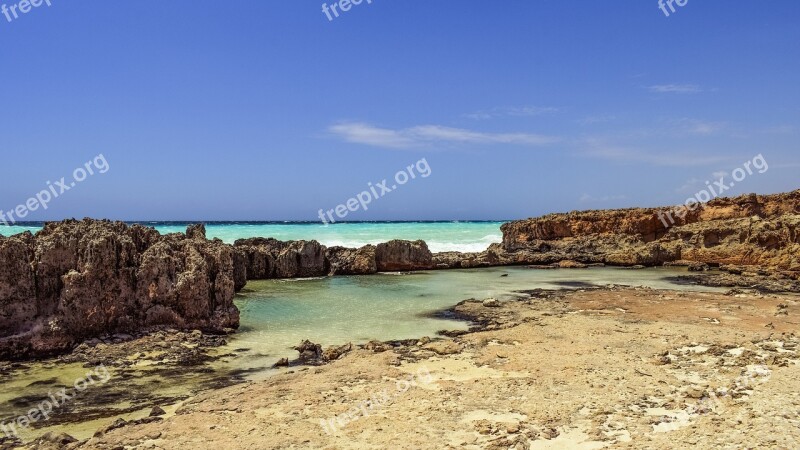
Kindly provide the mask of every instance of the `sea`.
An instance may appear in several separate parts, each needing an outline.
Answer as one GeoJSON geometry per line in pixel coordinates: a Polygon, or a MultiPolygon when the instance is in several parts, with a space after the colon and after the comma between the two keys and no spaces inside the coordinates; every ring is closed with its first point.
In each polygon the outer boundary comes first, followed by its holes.
{"type": "MultiPolygon", "coordinates": [[[[237,239],[257,237],[272,238],[284,241],[295,240],[316,240],[326,246],[360,247],[369,244],[376,244],[394,239],[413,240],[424,239],[432,252],[456,251],[465,252],[479,252],[485,250],[490,244],[501,242],[502,236],[500,229],[501,221],[439,221],[431,222],[406,221],[402,222],[350,222],[325,225],[319,222],[206,222],[207,238],[218,238],[227,243],[233,244],[237,239]]],[[[163,234],[185,231],[188,225],[196,222],[164,222],[143,221],[127,223],[136,223],[154,228],[163,234]]],[[[37,232],[43,227],[43,223],[33,222],[6,226],[0,224],[0,235],[8,236],[26,231],[37,232]]]]}

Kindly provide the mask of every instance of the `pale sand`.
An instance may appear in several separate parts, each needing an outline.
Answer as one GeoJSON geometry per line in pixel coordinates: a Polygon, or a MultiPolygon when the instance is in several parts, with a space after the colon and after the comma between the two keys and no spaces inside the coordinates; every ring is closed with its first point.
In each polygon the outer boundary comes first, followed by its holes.
{"type": "Polygon", "coordinates": [[[488,307],[479,302],[465,302],[456,310],[484,321],[485,329],[442,342],[407,346],[380,353],[359,349],[326,366],[296,369],[269,379],[208,392],[188,402],[161,422],[126,426],[68,448],[205,449],[535,449],[800,448],[800,372],[797,349],[800,320],[800,295],[731,295],[638,289],[614,289],[550,295],[488,307]],[[319,422],[350,411],[358,412],[358,417],[329,436],[319,422]],[[359,411],[359,403],[381,394],[386,391],[383,405],[359,411]],[[412,377],[416,385],[404,384],[412,377]]]}

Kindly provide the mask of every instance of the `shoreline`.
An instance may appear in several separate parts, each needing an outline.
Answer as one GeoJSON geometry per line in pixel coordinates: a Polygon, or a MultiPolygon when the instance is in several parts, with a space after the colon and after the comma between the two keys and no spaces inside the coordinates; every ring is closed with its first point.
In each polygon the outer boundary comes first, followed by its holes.
{"type": "MultiPolygon", "coordinates": [[[[414,339],[375,341],[353,346],[335,345],[324,349],[309,342],[307,348],[299,348],[299,358],[287,362],[287,367],[273,371],[262,381],[250,381],[240,377],[221,382],[228,375],[235,376],[234,372],[219,375],[219,382],[167,401],[151,395],[153,403],[143,402],[132,417],[143,416],[133,420],[114,422],[121,427],[136,427],[167,420],[185,405],[237,386],[264,383],[272,385],[281,377],[303,373],[334,364],[349,364],[364,354],[391,352],[397,356],[397,361],[416,362],[420,351],[429,351],[441,356],[461,354],[451,344],[486,332],[496,332],[520,326],[528,321],[505,311],[509,308],[519,310],[520,305],[547,304],[541,317],[563,318],[572,313],[564,307],[563,298],[619,292],[625,293],[646,292],[683,298],[691,295],[760,298],[771,297],[790,300],[798,305],[800,298],[796,293],[767,293],[754,289],[746,290],[732,289],[725,293],[719,293],[654,289],[642,287],[612,285],[583,288],[537,289],[517,291],[519,298],[501,301],[468,299],[434,313],[435,316],[469,323],[469,330],[443,330],[433,339],[424,336],[414,339]],[[148,418],[147,410],[158,407],[171,412],[167,415],[148,418]]],[[[202,364],[221,359],[224,355],[211,356],[215,349],[225,345],[225,336],[205,336],[198,333],[184,333],[174,330],[135,337],[130,341],[116,342],[112,338],[105,342],[94,342],[94,346],[84,343],[75,351],[50,362],[50,364],[82,363],[91,364],[103,363],[113,367],[128,365],[132,354],[143,355],[133,359],[138,362],[149,360],[143,354],[164,349],[176,364],[202,364]],[[178,346],[161,344],[170,342],[182,343],[178,346]],[[183,343],[192,343],[190,350],[183,347],[183,343]]],[[[174,376],[183,371],[190,372],[192,368],[186,369],[176,365],[174,369],[165,368],[161,376],[174,376]],[[175,375],[169,375],[171,369],[175,375]]],[[[128,415],[118,413],[105,419],[99,419],[97,423],[106,422],[99,429],[108,429],[112,417],[128,415]]],[[[96,437],[82,443],[94,449],[95,443],[91,443],[96,437]]],[[[81,416],[82,410],[70,411],[70,416],[81,416]]],[[[165,360],[161,354],[149,361],[165,360]]],[[[45,429],[58,429],[58,422],[45,429]]],[[[62,423],[69,423],[69,418],[61,417],[62,423]]],[[[83,448],[76,442],[74,446],[63,448],[83,448]]],[[[86,429],[84,424],[78,428],[86,429]]],[[[699,276],[708,277],[708,273],[699,276]]]]}
{"type": "Polygon", "coordinates": [[[395,240],[359,248],[327,247],[316,241],[281,241],[271,238],[239,239],[231,246],[218,239],[208,240],[204,224],[190,225],[184,233],[160,234],[156,229],[122,223],[87,219],[49,223],[35,235],[28,232],[8,238],[0,237],[0,300],[10,311],[0,318],[0,358],[8,360],[47,356],[68,351],[82,339],[106,333],[130,333],[161,326],[219,332],[239,327],[239,311],[232,303],[233,296],[252,280],[344,275],[365,275],[387,272],[526,265],[545,267],[583,268],[600,264],[632,268],[687,264],[693,271],[717,267],[740,272],[753,270],[795,280],[800,279],[800,190],[781,194],[759,196],[755,194],[716,199],[696,207],[670,227],[659,222],[660,208],[570,212],[502,224],[502,242],[478,253],[432,252],[424,241],[395,240]]]}
{"type": "MultiPolygon", "coordinates": [[[[611,444],[634,449],[641,438],[653,447],[676,439],[703,448],[714,448],[720,438],[713,422],[736,420],[744,412],[768,407],[761,401],[793,387],[792,377],[799,373],[795,319],[800,312],[800,294],[715,293],[628,287],[612,287],[587,290],[531,290],[529,298],[500,302],[466,299],[449,310],[474,325],[452,337],[372,343],[355,347],[327,364],[292,367],[263,380],[198,393],[162,420],[122,424],[84,442],[77,442],[63,448],[112,448],[119,445],[167,448],[203,443],[245,449],[250,441],[270,448],[294,445],[300,448],[366,448],[376,444],[410,449],[444,430],[463,443],[439,442],[461,448],[538,448],[543,445],[573,445],[577,448],[599,448],[611,444]],[[432,380],[397,394],[393,389],[398,381],[429,372],[432,380]],[[762,364],[769,375],[756,375],[750,385],[736,387],[744,370],[762,364]],[[647,406],[636,410],[614,404],[617,392],[636,405],[647,392],[647,406]],[[388,388],[392,402],[363,406],[365,401],[388,388]],[[332,423],[336,432],[325,432],[319,422],[332,423]],[[706,370],[706,360],[716,358],[722,362],[706,370]],[[421,417],[434,423],[419,427],[421,417]],[[627,382],[608,384],[616,377],[627,382]],[[584,385],[586,375],[595,382],[584,385]],[[261,432],[246,433],[253,426],[261,432]],[[662,412],[650,416],[649,409],[662,412]]],[[[740,442],[761,443],[767,434],[750,432],[739,436],[740,442]]],[[[800,432],[785,430],[779,438],[800,440],[800,432]]],[[[794,412],[781,423],[800,423],[794,412]]],[[[793,396],[784,400],[799,406],[800,397],[793,396]]],[[[735,434],[735,424],[725,437],[735,434]]]]}
{"type": "MultiPolygon", "coordinates": [[[[167,439],[169,448],[204,431],[189,423],[180,437],[157,428],[167,418],[170,427],[179,426],[198,404],[214,413],[230,400],[219,396],[243,385],[260,392],[237,400],[245,405],[233,414],[245,413],[244,421],[262,426],[277,423],[282,437],[304,439],[290,442],[300,447],[313,440],[318,445],[348,446],[327,432],[333,443],[287,429],[289,422],[301,427],[310,418],[309,405],[330,411],[325,415],[330,432],[337,428],[326,418],[342,414],[331,391],[348,397],[364,386],[353,385],[360,374],[373,374],[365,383],[397,378],[407,368],[406,374],[420,374],[422,359],[432,364],[434,377],[444,373],[446,382],[461,382],[460,369],[507,396],[491,397],[498,391],[460,387],[460,393],[474,403],[490,397],[503,412],[461,411],[481,418],[475,421],[449,414],[463,406],[454,403],[460,395],[447,395],[438,399],[451,407],[429,421],[439,421],[436,429],[456,432],[457,447],[534,448],[563,434],[586,431],[588,449],[612,440],[621,446],[625,440],[584,417],[578,431],[561,423],[562,432],[546,420],[520,433],[526,419],[539,414],[525,405],[516,405],[514,412],[503,407],[509,399],[528,396],[516,383],[501,384],[508,377],[536,392],[542,387],[534,374],[543,371],[551,377],[550,387],[563,385],[562,376],[581,375],[593,386],[589,374],[599,370],[580,357],[574,363],[584,368],[573,374],[571,366],[549,373],[541,364],[557,365],[563,361],[546,357],[556,348],[567,361],[572,358],[566,339],[584,346],[581,355],[595,354],[616,378],[631,379],[624,361],[634,353],[640,362],[654,358],[613,338],[619,333],[645,340],[648,348],[663,348],[664,340],[683,342],[683,348],[705,340],[725,351],[730,342],[717,342],[717,332],[740,341],[742,331],[758,332],[759,339],[750,343],[767,346],[771,335],[784,332],[779,348],[794,354],[796,335],[785,335],[787,323],[796,328],[794,317],[800,291],[800,191],[769,196],[746,196],[717,199],[684,216],[673,228],[658,223],[658,208],[573,212],[502,224],[503,241],[480,253],[431,252],[424,241],[402,241],[401,239],[359,248],[326,247],[316,241],[279,241],[270,237],[239,240],[232,245],[207,239],[205,225],[190,225],[185,232],[162,235],[156,229],[110,221],[70,220],[48,224],[34,236],[30,233],[0,238],[0,301],[9,308],[6,316],[0,317],[0,376],[25,392],[44,380],[33,380],[28,386],[8,375],[30,358],[77,374],[81,366],[109,363],[121,378],[137,383],[120,383],[113,391],[88,393],[89,397],[77,402],[73,417],[104,418],[111,411],[124,413],[130,421],[121,418],[106,426],[90,441],[74,442],[72,437],[48,434],[61,448],[117,448],[127,438],[116,430],[159,430],[140,444],[151,448],[159,439],[167,439]],[[233,302],[249,281],[526,266],[530,269],[589,270],[600,265],[633,270],[647,267],[681,266],[690,273],[671,279],[687,286],[731,287],[726,293],[697,288],[682,293],[679,289],[621,288],[613,286],[596,289],[577,277],[557,290],[521,290],[523,298],[464,300],[434,316],[474,322],[467,331],[443,331],[435,337],[323,347],[304,340],[296,348],[300,357],[291,361],[287,357],[276,365],[285,372],[256,382],[245,380],[249,373],[265,370],[252,367],[230,370],[215,364],[234,360],[246,349],[229,348],[225,337],[240,327],[240,311],[233,302]],[[295,381],[333,403],[321,403],[304,391],[293,392],[303,400],[302,414],[283,410],[281,380],[295,381]],[[511,345],[499,344],[504,356],[492,356],[479,335],[516,335],[511,345]],[[494,414],[517,418],[517,429],[492,425],[494,414]],[[760,321],[767,313],[758,309],[769,303],[771,321],[754,330],[744,325],[760,321]],[[332,371],[346,391],[315,375],[332,371]],[[538,355],[540,365],[531,366],[524,356],[538,355]],[[275,419],[262,424],[258,411],[275,419]],[[690,301],[688,297],[708,299],[708,305],[690,301]],[[191,389],[177,388],[186,377],[191,389]],[[106,445],[106,436],[123,440],[106,445]],[[632,307],[642,317],[630,320],[632,307]],[[519,370],[504,370],[512,360],[519,370]],[[462,424],[481,422],[474,430],[462,424]],[[683,342],[686,336],[697,336],[692,342],[683,342]],[[621,354],[607,348],[626,348],[621,354]]],[[[669,423],[683,424],[696,410],[676,408],[674,391],[669,404],[637,403],[639,410],[663,410],[659,417],[668,417],[653,425],[670,429],[669,423]]],[[[716,363],[752,370],[754,359],[738,367],[738,353],[716,363]]],[[[551,392],[537,400],[543,408],[559,408],[551,392]]],[[[394,398],[405,412],[420,408],[406,398],[394,398]]],[[[570,387],[582,397],[598,395],[583,385],[570,387]]],[[[24,406],[37,399],[36,395],[9,399],[24,406]]],[[[726,387],[713,391],[713,398],[729,395],[726,387]]],[[[413,433],[405,422],[389,424],[413,433]]],[[[644,433],[640,423],[625,432],[644,433]]],[[[653,377],[654,368],[636,369],[653,377]]],[[[230,422],[219,425],[243,432],[230,422]]],[[[763,349],[745,349],[764,357],[763,349]]],[[[558,410],[562,423],[568,410],[558,410]]],[[[390,432],[385,443],[395,444],[390,432]]],[[[684,383],[695,375],[683,374],[684,383]]],[[[664,356],[677,349],[660,350],[664,356]]]]}

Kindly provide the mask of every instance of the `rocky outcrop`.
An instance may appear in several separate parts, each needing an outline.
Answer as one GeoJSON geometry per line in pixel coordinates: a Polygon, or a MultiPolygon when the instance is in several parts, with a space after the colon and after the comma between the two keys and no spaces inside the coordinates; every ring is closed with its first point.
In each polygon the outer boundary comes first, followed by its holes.
{"type": "Polygon", "coordinates": [[[332,275],[367,275],[382,271],[400,271],[425,270],[435,268],[432,255],[424,241],[393,241],[375,246],[369,245],[356,249],[341,247],[326,248],[315,241],[294,241],[284,242],[269,238],[238,239],[234,245],[238,257],[244,266],[243,271],[247,280],[313,277],[332,275]]]}
{"type": "Polygon", "coordinates": [[[376,246],[368,245],[357,249],[353,249],[342,247],[331,247],[327,249],[326,254],[330,268],[329,275],[365,275],[377,273],[376,254],[376,246]]]}
{"type": "Polygon", "coordinates": [[[239,322],[238,311],[233,304],[234,290],[234,250],[220,241],[206,241],[202,227],[190,228],[188,236],[180,234],[161,235],[153,229],[136,225],[128,226],[120,222],[86,220],[80,221],[70,220],[58,223],[49,223],[35,235],[28,233],[0,239],[0,359],[16,359],[54,354],[68,350],[81,341],[96,336],[161,327],[204,330],[218,332],[237,327],[239,322]]]}
{"type": "Polygon", "coordinates": [[[455,252],[446,252],[434,253],[432,257],[433,269],[452,269],[473,268],[510,265],[515,264],[503,247],[499,244],[491,244],[488,249],[482,252],[467,253],[455,252]]]}
{"type": "Polygon", "coordinates": [[[733,198],[719,198],[684,214],[678,214],[669,208],[631,209],[577,212],[551,215],[504,224],[501,228],[503,232],[503,253],[499,257],[505,264],[549,264],[563,260],[571,260],[583,263],[602,263],[627,266],[636,265],[654,266],[679,261],[717,265],[721,264],[758,265],[793,271],[800,269],[800,190],[789,193],[763,196],[751,194],[733,198]]]}
{"type": "Polygon", "coordinates": [[[379,272],[424,270],[433,268],[433,256],[424,241],[410,241],[394,240],[386,243],[379,244],[376,249],[375,254],[377,267],[379,272]]]}
{"type": "Polygon", "coordinates": [[[85,220],[49,223],[36,235],[25,233],[7,238],[0,236],[0,359],[40,356],[66,351],[80,341],[100,335],[162,327],[219,331],[238,326],[238,312],[233,304],[234,292],[244,287],[247,280],[370,274],[377,272],[467,268],[509,265],[576,267],[592,264],[629,266],[682,265],[700,270],[721,265],[775,268],[791,279],[800,277],[800,191],[775,195],[752,195],[717,199],[683,215],[666,209],[630,209],[556,214],[503,224],[503,242],[478,253],[431,253],[424,241],[395,241],[354,249],[324,246],[314,240],[285,242],[262,238],[238,240],[232,247],[219,240],[207,240],[204,225],[190,226],[185,234],[176,233],[163,236],[151,228],[117,222],[85,220]]]}
{"type": "Polygon", "coordinates": [[[235,249],[246,266],[246,279],[253,280],[279,278],[297,278],[327,276],[329,267],[325,252],[325,247],[315,241],[296,241],[284,242],[269,238],[254,238],[237,240],[234,245],[235,249]]]}

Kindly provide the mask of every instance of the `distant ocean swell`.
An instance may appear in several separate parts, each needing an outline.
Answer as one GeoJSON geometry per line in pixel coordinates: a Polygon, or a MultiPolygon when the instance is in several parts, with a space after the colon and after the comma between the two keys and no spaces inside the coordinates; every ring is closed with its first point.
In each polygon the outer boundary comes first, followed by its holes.
{"type": "MultiPolygon", "coordinates": [[[[424,240],[432,252],[456,251],[461,252],[480,252],[487,249],[490,245],[503,241],[499,226],[504,222],[376,222],[342,223],[325,227],[318,223],[298,222],[277,223],[273,222],[231,222],[219,223],[209,222],[206,226],[208,239],[217,238],[231,244],[240,239],[255,237],[271,237],[282,241],[297,240],[316,240],[328,247],[339,246],[354,248],[370,244],[374,245],[394,239],[413,240],[424,240]]],[[[185,231],[187,223],[167,222],[138,222],[153,227],[163,234],[185,231]]],[[[37,232],[43,224],[36,223],[7,227],[0,225],[0,235],[8,236],[26,231],[37,232]]]]}

